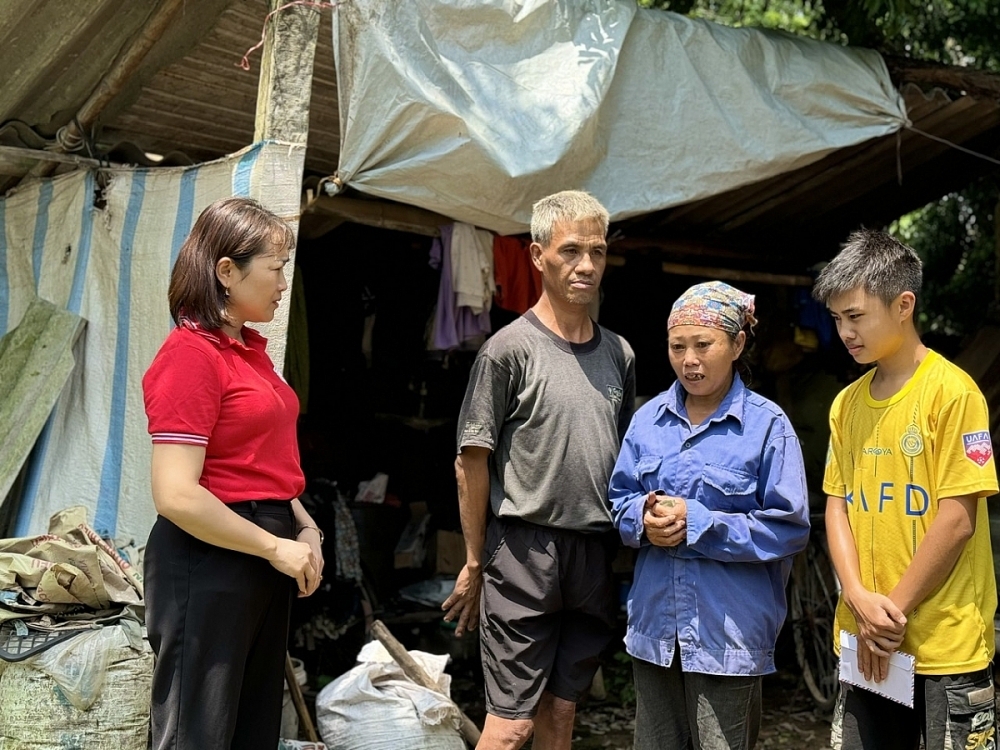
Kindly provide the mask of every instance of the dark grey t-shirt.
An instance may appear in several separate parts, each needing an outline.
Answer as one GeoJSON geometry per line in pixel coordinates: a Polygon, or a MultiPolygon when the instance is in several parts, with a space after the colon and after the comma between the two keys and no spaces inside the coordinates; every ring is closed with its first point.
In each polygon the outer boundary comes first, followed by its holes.
{"type": "Polygon", "coordinates": [[[613,528],[607,497],[609,479],[618,455],[621,439],[631,420],[635,399],[634,352],[623,338],[595,324],[595,336],[585,344],[572,344],[548,330],[531,311],[493,335],[480,351],[473,366],[458,425],[458,450],[474,445],[490,449],[490,503],[496,516],[517,518],[540,525],[579,531],[604,531],[613,528]]]}

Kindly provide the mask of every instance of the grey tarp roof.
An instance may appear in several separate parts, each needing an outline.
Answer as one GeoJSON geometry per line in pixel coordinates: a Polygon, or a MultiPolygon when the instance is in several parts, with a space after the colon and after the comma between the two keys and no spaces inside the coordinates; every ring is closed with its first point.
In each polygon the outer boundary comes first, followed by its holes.
{"type": "Polygon", "coordinates": [[[503,0],[412,0],[387,12],[385,0],[356,0],[339,8],[333,23],[341,125],[338,183],[371,195],[413,205],[504,234],[526,231],[533,201],[564,188],[583,188],[595,195],[618,220],[711,196],[803,167],[834,151],[895,132],[906,123],[906,108],[881,55],[871,50],[844,47],[783,33],[723,26],[667,12],[638,9],[631,0],[530,0],[513,4],[503,0]]]}

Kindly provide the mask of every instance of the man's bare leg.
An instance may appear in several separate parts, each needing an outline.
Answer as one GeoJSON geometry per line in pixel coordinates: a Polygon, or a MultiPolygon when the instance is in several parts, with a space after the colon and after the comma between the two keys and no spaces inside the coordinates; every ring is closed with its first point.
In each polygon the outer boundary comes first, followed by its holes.
{"type": "Polygon", "coordinates": [[[557,697],[547,691],[543,693],[538,712],[534,720],[534,735],[533,750],[570,750],[571,746],[575,718],[576,704],[557,697]]]}
{"type": "Polygon", "coordinates": [[[527,741],[531,737],[533,729],[533,719],[506,719],[491,714],[487,714],[483,731],[480,740],[476,746],[476,750],[519,750],[527,741]]]}

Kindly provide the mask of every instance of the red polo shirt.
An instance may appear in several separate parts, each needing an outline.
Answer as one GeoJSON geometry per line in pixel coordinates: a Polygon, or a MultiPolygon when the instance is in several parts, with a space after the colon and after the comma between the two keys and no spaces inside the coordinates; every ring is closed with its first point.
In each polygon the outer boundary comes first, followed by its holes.
{"type": "Polygon", "coordinates": [[[153,443],[179,443],[205,447],[206,453],[200,484],[225,503],[253,500],[297,498],[306,484],[300,465],[296,431],[299,402],[292,388],[278,375],[265,349],[267,340],[251,328],[242,328],[245,346],[219,330],[206,330],[186,321],[171,332],[143,378],[145,407],[153,443]]]}

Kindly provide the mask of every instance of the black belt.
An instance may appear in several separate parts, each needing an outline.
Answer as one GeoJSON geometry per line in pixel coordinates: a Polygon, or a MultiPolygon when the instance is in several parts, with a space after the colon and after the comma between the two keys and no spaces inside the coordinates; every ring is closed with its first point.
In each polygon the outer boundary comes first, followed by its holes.
{"type": "Polygon", "coordinates": [[[245,514],[254,515],[258,513],[262,513],[271,515],[280,514],[288,514],[292,512],[290,500],[252,500],[248,501],[243,501],[227,504],[230,509],[239,514],[245,514]]]}

